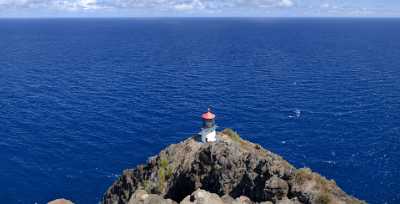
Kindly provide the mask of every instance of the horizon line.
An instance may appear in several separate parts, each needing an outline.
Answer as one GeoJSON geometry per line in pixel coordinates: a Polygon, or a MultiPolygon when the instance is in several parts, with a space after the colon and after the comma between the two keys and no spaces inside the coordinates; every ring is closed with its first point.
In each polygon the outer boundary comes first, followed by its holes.
{"type": "Polygon", "coordinates": [[[4,16],[0,16],[0,19],[164,19],[162,18],[169,19],[203,19],[201,18],[208,19],[234,19],[232,18],[241,19],[299,19],[400,19],[400,16],[19,16],[14,16],[10,17],[4,16]]]}

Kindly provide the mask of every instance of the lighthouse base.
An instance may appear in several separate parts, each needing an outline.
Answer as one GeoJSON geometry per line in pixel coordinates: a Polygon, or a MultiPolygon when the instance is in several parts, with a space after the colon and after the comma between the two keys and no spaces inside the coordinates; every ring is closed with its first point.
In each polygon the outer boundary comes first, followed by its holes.
{"type": "Polygon", "coordinates": [[[204,129],[199,133],[201,136],[202,142],[206,143],[209,142],[216,142],[217,140],[216,136],[216,132],[214,128],[207,128],[209,129],[204,129]]]}

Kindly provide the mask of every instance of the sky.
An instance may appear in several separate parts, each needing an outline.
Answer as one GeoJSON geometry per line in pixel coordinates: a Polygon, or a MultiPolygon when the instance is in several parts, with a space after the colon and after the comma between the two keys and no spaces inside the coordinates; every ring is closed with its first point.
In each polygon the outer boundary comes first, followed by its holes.
{"type": "Polygon", "coordinates": [[[0,17],[7,18],[24,17],[177,17],[181,16],[198,17],[202,16],[209,17],[221,17],[225,16],[234,17],[238,16],[249,17],[400,17],[400,0],[0,0],[0,17]]]}

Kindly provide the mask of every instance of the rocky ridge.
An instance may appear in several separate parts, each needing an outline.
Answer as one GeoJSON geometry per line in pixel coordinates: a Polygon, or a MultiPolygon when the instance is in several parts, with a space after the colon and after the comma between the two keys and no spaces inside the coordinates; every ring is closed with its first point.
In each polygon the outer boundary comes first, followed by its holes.
{"type": "Polygon", "coordinates": [[[240,138],[238,134],[229,128],[217,134],[219,141],[214,143],[201,143],[196,136],[190,138],[177,144],[174,144],[163,150],[156,156],[149,158],[147,164],[138,166],[134,169],[125,170],[122,175],[105,193],[102,202],[104,204],[224,204],[252,204],[256,203],[265,204],[360,204],[365,202],[348,195],[339,188],[333,180],[328,180],[307,168],[297,169],[279,156],[255,144],[240,138]]]}

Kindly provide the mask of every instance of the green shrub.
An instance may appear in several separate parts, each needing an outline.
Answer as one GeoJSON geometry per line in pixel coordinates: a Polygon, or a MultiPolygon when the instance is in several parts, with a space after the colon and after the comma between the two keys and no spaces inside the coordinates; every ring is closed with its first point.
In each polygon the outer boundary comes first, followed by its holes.
{"type": "Polygon", "coordinates": [[[329,194],[325,193],[319,195],[318,196],[315,201],[316,204],[327,204],[331,203],[332,200],[329,194]]]}
{"type": "Polygon", "coordinates": [[[163,156],[161,156],[159,162],[158,178],[159,184],[158,188],[159,192],[162,192],[164,189],[166,181],[173,175],[173,169],[171,165],[169,163],[168,159],[163,156]]]}
{"type": "Polygon", "coordinates": [[[166,158],[162,157],[160,160],[160,167],[166,169],[168,167],[169,163],[169,162],[166,158]]]}
{"type": "Polygon", "coordinates": [[[158,188],[159,192],[162,192],[164,190],[165,180],[165,170],[164,168],[160,168],[159,170],[158,168],[158,188]]]}
{"type": "Polygon", "coordinates": [[[149,181],[148,180],[144,180],[142,184],[144,189],[147,193],[151,193],[151,186],[149,181]]]}
{"type": "Polygon", "coordinates": [[[166,178],[170,178],[173,174],[173,168],[170,166],[168,166],[166,174],[166,178]]]}

